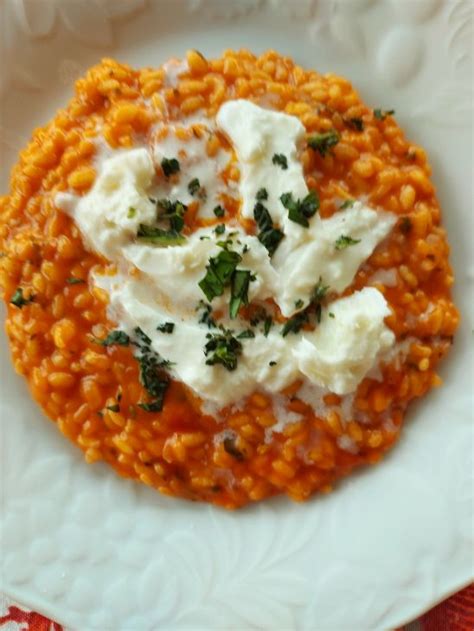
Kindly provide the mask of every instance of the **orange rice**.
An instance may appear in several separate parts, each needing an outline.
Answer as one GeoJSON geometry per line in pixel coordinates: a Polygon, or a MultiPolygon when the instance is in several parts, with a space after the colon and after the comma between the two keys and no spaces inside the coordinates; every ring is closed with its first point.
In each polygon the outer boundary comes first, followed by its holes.
{"type": "MultiPolygon", "coordinates": [[[[398,438],[408,403],[441,383],[436,371],[439,360],[448,350],[460,318],[449,293],[454,278],[448,261],[449,250],[425,152],[408,141],[392,116],[378,117],[363,103],[346,78],[306,70],[271,50],[257,57],[247,50],[225,52],[221,58],[207,61],[197,50],[186,53],[189,69],[180,76],[176,89],[165,85],[165,70],[146,68],[139,71],[106,58],[77,82],[75,98],[46,127],[36,130],[11,173],[11,192],[0,200],[0,283],[8,309],[6,325],[15,370],[26,377],[34,397],[62,432],[82,449],[88,463],[104,459],[121,475],[142,481],[163,493],[235,508],[282,492],[301,502],[315,492],[330,492],[335,481],[360,465],[377,463],[398,438]],[[365,412],[366,423],[342,419],[337,394],[326,395],[327,414],[323,419],[297,397],[299,382],[286,390],[290,408],[304,417],[265,441],[265,430],[276,423],[270,399],[256,391],[240,412],[224,411],[223,421],[201,413],[198,401],[182,383],[171,382],[162,412],[152,414],[137,407],[145,392],[139,382],[138,366],[129,347],[95,345],[90,337],[103,337],[115,326],[106,317],[107,295],[87,282],[91,270],[107,273],[112,266],[86,249],[73,221],[53,205],[54,192],[71,189],[83,195],[95,181],[93,139],[99,129],[111,147],[128,147],[148,139],[156,122],[176,121],[197,111],[212,118],[225,100],[237,98],[251,99],[300,118],[309,134],[336,129],[341,141],[324,157],[307,147],[301,158],[308,187],[319,192],[321,217],[330,217],[337,209],[334,199],[367,196],[369,204],[400,215],[399,223],[360,270],[345,295],[363,287],[377,270],[397,268],[399,281],[394,287],[378,285],[393,313],[385,320],[400,342],[408,336],[418,337],[402,364],[384,367],[382,381],[365,378],[357,389],[353,408],[365,412]],[[232,429],[236,437],[231,451],[214,438],[225,429],[232,429]],[[359,448],[356,454],[339,448],[340,436],[348,436],[359,448]],[[9,302],[20,287],[26,302],[21,309],[9,302]],[[351,123],[355,118],[363,121],[362,132],[351,123]],[[316,184],[315,170],[323,174],[316,184]]],[[[225,140],[217,133],[208,140],[207,151],[211,157],[225,140]]],[[[199,225],[191,211],[187,215],[188,231],[199,225]]],[[[229,169],[228,178],[239,179],[238,169],[229,169]]]]}

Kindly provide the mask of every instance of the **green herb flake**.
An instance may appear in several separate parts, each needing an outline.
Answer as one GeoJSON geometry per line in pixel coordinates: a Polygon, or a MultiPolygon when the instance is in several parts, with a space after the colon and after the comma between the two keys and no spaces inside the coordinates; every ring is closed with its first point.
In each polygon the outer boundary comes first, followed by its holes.
{"type": "Polygon", "coordinates": [[[242,305],[248,305],[248,290],[252,275],[250,271],[244,270],[236,270],[232,277],[231,286],[231,297],[229,309],[229,314],[232,319],[236,317],[242,305]]]}
{"type": "Polygon", "coordinates": [[[242,343],[234,336],[230,330],[224,330],[220,333],[212,334],[207,334],[208,340],[204,348],[204,353],[207,358],[206,365],[214,365],[219,364],[229,371],[233,371],[237,368],[238,358],[242,351],[242,343]]]}
{"type": "Polygon", "coordinates": [[[214,231],[216,235],[220,235],[224,234],[226,228],[225,224],[219,224],[215,227],[214,231]]]}
{"type": "Polygon", "coordinates": [[[70,285],[85,284],[86,281],[82,279],[73,277],[70,277],[66,279],[66,283],[70,285]]]}
{"type": "Polygon", "coordinates": [[[138,404],[140,408],[148,412],[158,412],[162,410],[165,395],[169,386],[170,381],[168,375],[164,372],[164,368],[170,367],[171,363],[161,358],[151,347],[151,339],[138,326],[134,331],[137,340],[135,344],[139,349],[139,354],[135,357],[139,364],[140,376],[140,381],[152,401],[138,404]]]}
{"type": "Polygon", "coordinates": [[[213,210],[214,215],[219,218],[224,216],[225,212],[225,210],[221,205],[217,205],[213,210]]]}
{"type": "Polygon", "coordinates": [[[273,325],[273,320],[271,317],[267,317],[264,322],[264,336],[267,337],[273,325]]]}
{"type": "Polygon", "coordinates": [[[358,117],[353,117],[348,119],[344,119],[345,124],[351,128],[357,131],[362,132],[364,129],[364,124],[362,118],[358,117]]]}
{"type": "Polygon", "coordinates": [[[375,119],[383,121],[388,116],[392,116],[395,114],[395,110],[383,110],[379,108],[377,108],[373,110],[375,119]]]}
{"type": "Polygon", "coordinates": [[[120,407],[118,403],[116,404],[115,404],[107,406],[106,407],[107,410],[117,413],[120,412],[120,407]]]}
{"type": "Polygon", "coordinates": [[[314,216],[319,208],[319,198],[315,192],[311,191],[306,197],[301,200],[294,200],[292,192],[285,193],[281,195],[280,200],[283,205],[288,211],[288,216],[290,220],[304,227],[309,227],[309,219],[314,216]]]}
{"type": "Polygon", "coordinates": [[[167,178],[176,173],[180,171],[180,165],[179,161],[175,158],[167,159],[169,158],[164,158],[161,162],[161,166],[163,170],[164,174],[167,178]]]}
{"type": "Polygon", "coordinates": [[[295,301],[295,308],[297,309],[301,309],[304,305],[304,301],[301,299],[299,299],[295,301]]]}
{"type": "Polygon", "coordinates": [[[285,337],[290,333],[298,333],[303,326],[309,322],[308,312],[306,310],[296,314],[286,321],[281,331],[281,336],[285,337]]]}
{"type": "Polygon", "coordinates": [[[340,205],[339,209],[342,210],[348,209],[353,207],[355,203],[355,200],[353,199],[347,199],[340,205]]]}
{"type": "Polygon", "coordinates": [[[333,312],[329,312],[328,315],[330,318],[335,318],[335,314],[333,312]]]}
{"type": "Polygon", "coordinates": [[[351,237],[346,235],[342,235],[336,240],[335,245],[335,249],[339,251],[345,249],[350,246],[360,243],[361,239],[354,239],[351,237]]]}
{"type": "Polygon", "coordinates": [[[254,209],[254,218],[259,228],[258,239],[267,250],[271,256],[273,255],[280,243],[284,237],[284,233],[280,229],[275,228],[270,214],[266,207],[260,202],[256,202],[254,209]]]}
{"type": "Polygon", "coordinates": [[[20,287],[15,291],[9,302],[20,309],[34,301],[34,297],[32,294],[29,298],[25,298],[23,294],[23,289],[20,287]]]}
{"type": "Polygon", "coordinates": [[[256,197],[257,201],[264,201],[268,199],[268,192],[266,188],[260,188],[257,192],[256,197]]]}
{"type": "Polygon", "coordinates": [[[221,296],[224,292],[226,285],[230,283],[233,274],[237,266],[241,260],[241,256],[237,253],[225,249],[216,256],[210,259],[206,269],[206,276],[199,282],[199,286],[209,301],[211,301],[216,297],[221,296]]]}
{"type": "Polygon", "coordinates": [[[210,328],[216,328],[216,323],[212,315],[212,309],[211,305],[207,304],[203,301],[200,301],[197,307],[196,306],[196,311],[203,310],[203,312],[198,322],[202,324],[206,324],[210,328]]]}
{"type": "Polygon", "coordinates": [[[199,192],[201,188],[200,182],[198,178],[194,178],[189,182],[188,187],[188,192],[193,196],[194,196],[199,193],[199,192]]]}
{"type": "Polygon", "coordinates": [[[181,232],[184,226],[184,216],[187,210],[187,206],[178,200],[174,201],[166,199],[161,199],[156,202],[158,214],[158,220],[168,220],[171,231],[181,232]]]}
{"type": "Polygon", "coordinates": [[[103,340],[97,338],[93,338],[94,343],[98,344],[105,347],[112,346],[112,345],[127,346],[130,344],[130,338],[128,334],[123,331],[119,330],[114,330],[109,333],[103,340]]]}
{"type": "Polygon", "coordinates": [[[250,339],[255,338],[255,334],[251,329],[247,329],[236,335],[237,339],[250,339]]]}
{"type": "Polygon", "coordinates": [[[157,327],[157,331],[167,334],[172,334],[176,325],[172,322],[165,322],[157,327]]]}
{"type": "Polygon", "coordinates": [[[275,361],[270,361],[269,364],[269,366],[273,367],[273,366],[277,365],[277,362],[275,361]]]}
{"type": "Polygon", "coordinates": [[[322,281],[321,276],[312,293],[311,301],[314,303],[318,303],[324,300],[329,289],[329,286],[324,285],[322,281]]]}
{"type": "Polygon", "coordinates": [[[272,163],[279,166],[284,170],[288,170],[288,164],[287,157],[283,154],[274,154],[272,159],[272,163]]]}
{"type": "Polygon", "coordinates": [[[319,152],[322,157],[326,156],[331,148],[338,144],[340,137],[339,133],[335,130],[330,130],[330,131],[313,135],[308,138],[308,146],[314,150],[319,152]]]}
{"type": "Polygon", "coordinates": [[[140,224],[139,229],[137,234],[137,238],[142,241],[145,241],[158,246],[165,247],[178,245],[182,245],[187,239],[177,231],[172,229],[170,230],[166,230],[159,228],[148,226],[144,224],[140,224]]]}
{"type": "Polygon", "coordinates": [[[127,218],[131,219],[135,217],[137,212],[135,208],[133,207],[129,207],[127,214],[127,218]]]}

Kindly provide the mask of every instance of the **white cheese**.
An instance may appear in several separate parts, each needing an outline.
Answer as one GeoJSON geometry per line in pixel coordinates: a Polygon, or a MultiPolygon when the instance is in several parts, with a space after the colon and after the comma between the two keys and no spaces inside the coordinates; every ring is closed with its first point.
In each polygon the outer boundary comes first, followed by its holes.
{"type": "Polygon", "coordinates": [[[346,394],[353,391],[373,365],[378,355],[388,349],[395,342],[395,335],[384,325],[384,318],[391,313],[382,294],[375,288],[367,288],[332,303],[330,307],[331,318],[327,312],[318,327],[311,333],[304,334],[300,343],[295,346],[295,353],[300,369],[312,382],[325,387],[337,394],[346,394]]]}
{"type": "Polygon", "coordinates": [[[275,223],[283,226],[286,234],[301,235],[304,228],[288,220],[288,212],[281,203],[280,197],[283,193],[292,192],[294,197],[299,199],[305,197],[308,191],[304,177],[301,163],[298,159],[298,145],[304,137],[305,129],[297,117],[262,108],[248,101],[240,99],[226,102],[221,106],[216,119],[218,125],[230,139],[236,151],[241,167],[241,179],[240,190],[242,201],[242,216],[252,219],[257,192],[262,188],[267,189],[268,199],[265,203],[275,223]],[[272,162],[274,154],[281,154],[288,160],[286,169],[272,162]]]}

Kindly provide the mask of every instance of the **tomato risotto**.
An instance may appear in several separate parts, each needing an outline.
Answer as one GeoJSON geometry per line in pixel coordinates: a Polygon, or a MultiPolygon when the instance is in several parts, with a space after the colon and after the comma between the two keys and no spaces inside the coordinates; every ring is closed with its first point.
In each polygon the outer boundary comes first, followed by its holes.
{"type": "Polygon", "coordinates": [[[390,109],[365,106],[346,78],[306,70],[271,50],[257,57],[245,49],[210,61],[192,49],[183,61],[172,59],[159,68],[136,70],[107,58],[77,81],[74,99],[45,127],[36,131],[11,174],[11,191],[0,199],[0,283],[8,309],[6,327],[16,371],[26,377],[34,397],[63,433],[83,450],[87,462],[106,461],[122,476],[137,479],[163,493],[235,508],[282,492],[301,502],[315,492],[329,492],[336,481],[360,465],[376,463],[398,439],[409,402],[438,385],[437,364],[449,348],[460,317],[449,295],[453,277],[448,259],[449,249],[424,150],[406,140],[390,109]]]}

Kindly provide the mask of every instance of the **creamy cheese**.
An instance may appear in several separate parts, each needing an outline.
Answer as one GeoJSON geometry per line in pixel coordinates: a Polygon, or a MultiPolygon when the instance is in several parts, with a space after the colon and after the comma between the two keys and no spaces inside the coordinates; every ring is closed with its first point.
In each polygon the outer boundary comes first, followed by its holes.
{"type": "MultiPolygon", "coordinates": [[[[325,220],[316,215],[306,229],[290,221],[278,195],[286,191],[301,199],[307,192],[297,147],[305,131],[298,119],[260,108],[245,101],[233,101],[223,105],[216,121],[234,143],[242,172],[240,191],[243,217],[252,217],[256,191],[265,186],[271,196],[265,204],[286,235],[272,259],[257,237],[246,233],[237,221],[227,226],[225,235],[217,235],[211,226],[198,229],[182,245],[158,247],[136,239],[139,224],[153,225],[156,220],[156,206],[149,198],[193,201],[186,186],[196,176],[208,194],[199,211],[206,217],[227,188],[218,175],[231,157],[226,150],[213,159],[207,157],[204,138],[180,142],[172,130],[150,149],[121,150],[97,160],[97,182],[83,198],[64,193],[56,195],[56,204],[73,216],[88,246],[117,264],[120,274],[103,285],[110,295],[111,315],[128,333],[138,326],[151,338],[153,349],[173,364],[172,373],[200,397],[221,407],[237,402],[259,388],[274,395],[299,379],[326,392],[351,393],[393,342],[394,336],[383,322],[389,311],[383,295],[372,287],[335,301],[322,310],[321,322],[314,331],[281,336],[281,325],[275,325],[266,337],[260,324],[253,338],[240,340],[243,348],[236,371],[228,371],[221,365],[207,366],[204,350],[209,332],[219,332],[199,322],[196,306],[205,297],[199,285],[210,259],[223,250],[216,242],[230,237],[232,250],[242,255],[237,269],[250,270],[254,276],[249,288],[249,301],[262,304],[271,297],[285,317],[297,312],[296,302],[306,305],[319,280],[337,295],[350,285],[361,264],[387,235],[396,221],[391,214],[373,210],[360,203],[325,220]],[[156,169],[163,158],[178,158],[181,168],[178,178],[155,177],[156,169]],[[285,170],[271,162],[275,152],[285,154],[289,168],[285,170]],[[171,321],[175,325],[172,335],[157,331],[158,324],[171,321]],[[357,242],[339,250],[335,244],[342,235],[357,242]]],[[[249,322],[228,317],[229,289],[211,304],[223,314],[218,322],[238,333],[249,327],[249,322]]],[[[294,422],[295,418],[276,400],[279,423],[294,422]]]]}

